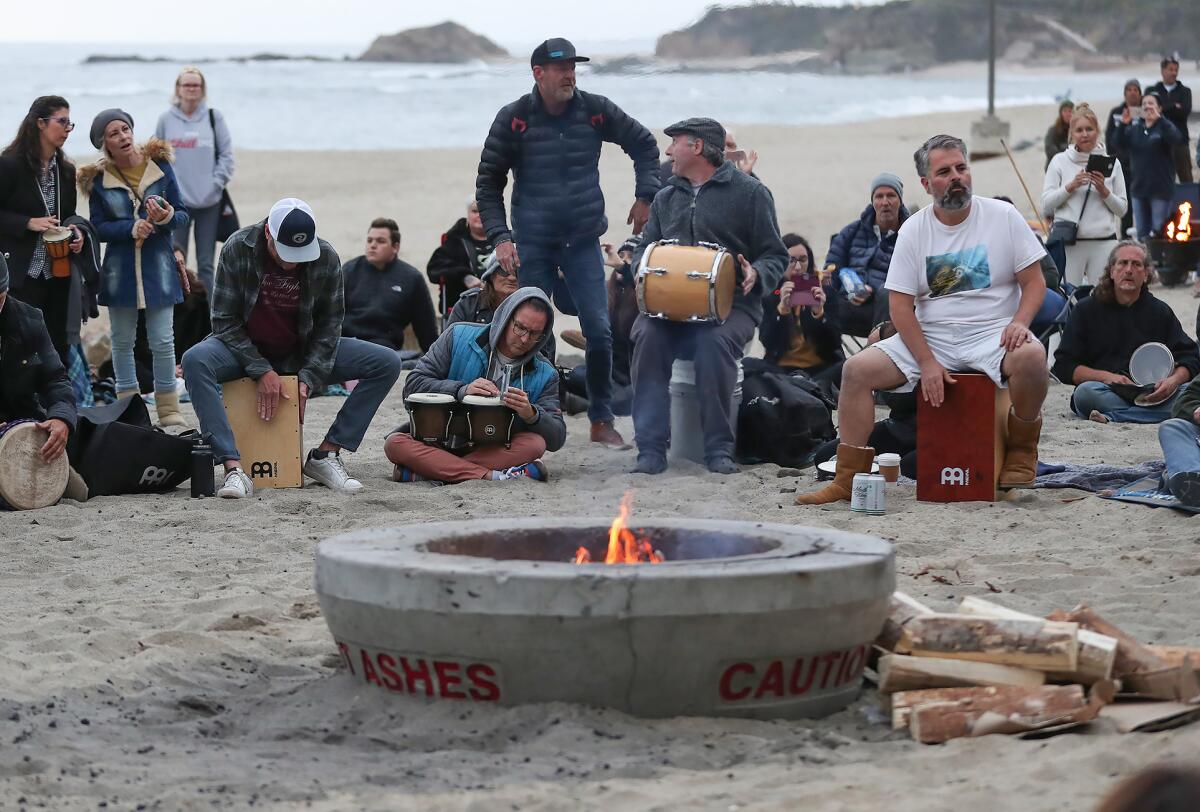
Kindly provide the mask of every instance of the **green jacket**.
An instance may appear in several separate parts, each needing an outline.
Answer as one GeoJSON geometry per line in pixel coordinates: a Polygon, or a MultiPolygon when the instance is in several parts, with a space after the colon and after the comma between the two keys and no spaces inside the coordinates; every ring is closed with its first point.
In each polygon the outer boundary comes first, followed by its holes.
{"type": "Polygon", "coordinates": [[[257,300],[266,251],[265,220],[238,230],[224,245],[215,275],[214,291],[210,291],[212,334],[225,344],[242,365],[247,375],[256,380],[273,368],[281,375],[295,375],[313,391],[324,386],[333,368],[344,316],[344,293],[340,259],[331,244],[319,239],[321,253],[318,259],[301,265],[301,288],[297,327],[301,347],[290,356],[273,366],[259,351],[248,335],[246,325],[257,300]]]}
{"type": "Polygon", "coordinates": [[[1172,417],[1185,419],[1193,423],[1193,414],[1200,406],[1200,375],[1197,375],[1192,381],[1184,386],[1182,394],[1176,401],[1172,411],[1172,417]]]}

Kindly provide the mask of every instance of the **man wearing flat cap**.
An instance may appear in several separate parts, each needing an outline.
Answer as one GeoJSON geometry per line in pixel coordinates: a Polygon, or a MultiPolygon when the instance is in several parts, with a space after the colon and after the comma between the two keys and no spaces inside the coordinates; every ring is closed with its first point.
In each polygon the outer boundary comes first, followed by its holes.
{"type": "Polygon", "coordinates": [[[626,220],[640,233],[649,213],[650,203],[659,188],[657,147],[652,133],[607,98],[576,89],[576,63],[588,61],[566,39],[551,38],[536,47],[530,60],[535,84],[531,93],[503,107],[495,118],[483,147],[477,177],[476,198],[487,237],[493,242],[501,268],[518,273],[521,286],[535,286],[551,296],[561,270],[587,340],[586,358],[591,440],[612,448],[628,448],[613,426],[612,395],[612,336],[607,310],[604,263],[598,239],[608,230],[604,199],[599,183],[598,163],[603,142],[615,142],[635,161],[635,201],[626,220]],[[503,194],[510,170],[514,177],[511,232],[507,222],[503,194]]]}
{"type": "Polygon", "coordinates": [[[694,359],[697,391],[705,393],[699,401],[706,465],[713,473],[730,474],[739,471],[734,461],[736,416],[730,404],[743,351],[762,318],[762,297],[775,289],[785,270],[789,255],[780,235],[773,198],[766,186],[724,158],[725,129],[711,118],[690,118],[668,127],[664,132],[673,139],[666,153],[673,161],[673,176],[654,199],[642,242],[631,263],[637,267],[646,248],[661,239],[678,240],[680,245],[718,244],[737,259],[738,279],[730,315],[724,322],[689,323],[665,321],[639,314],[633,328],[633,416],[639,457],[633,473],[659,474],[667,468],[666,452],[670,431],[670,398],[668,386],[675,357],[694,359]]]}
{"type": "Polygon", "coordinates": [[[833,277],[833,283],[843,301],[840,310],[844,333],[861,337],[869,335],[874,326],[888,319],[888,295],[884,285],[900,227],[910,214],[903,204],[903,184],[898,176],[890,172],[882,172],[870,182],[870,202],[855,221],[847,225],[832,239],[824,267],[833,277]],[[851,269],[863,283],[861,288],[848,291],[837,275],[843,269],[851,269]]]}

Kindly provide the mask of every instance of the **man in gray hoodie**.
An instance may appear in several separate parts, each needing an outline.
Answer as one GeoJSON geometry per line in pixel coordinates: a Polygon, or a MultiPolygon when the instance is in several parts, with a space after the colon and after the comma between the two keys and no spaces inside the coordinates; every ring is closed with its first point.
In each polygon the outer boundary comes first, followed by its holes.
{"type": "Polygon", "coordinates": [[[705,394],[699,401],[707,467],[714,473],[729,474],[739,471],[733,460],[735,415],[731,405],[738,367],[745,347],[762,318],[762,297],[775,289],[790,260],[779,231],[772,194],[762,183],[724,159],[725,131],[721,124],[710,118],[690,118],[665,129],[673,141],[666,154],[672,158],[674,175],[654,199],[641,244],[631,264],[637,268],[645,250],[657,240],[674,239],[683,245],[718,244],[736,257],[740,273],[730,316],[722,323],[687,323],[666,321],[639,314],[632,330],[633,351],[632,378],[634,393],[632,411],[639,456],[633,473],[658,474],[667,469],[666,450],[670,434],[670,398],[668,386],[675,357],[694,359],[697,390],[705,394]]]}
{"type": "Polygon", "coordinates": [[[451,325],[433,344],[406,379],[403,394],[406,400],[415,393],[433,393],[453,396],[459,409],[465,396],[496,397],[515,414],[511,444],[478,445],[461,455],[449,449],[449,444],[428,444],[396,430],[385,441],[385,454],[396,466],[392,479],[405,482],[431,480],[440,483],[457,483],[473,479],[500,480],[523,478],[546,481],[549,475],[540,457],[545,451],[556,451],[565,443],[566,429],[559,405],[557,371],[539,352],[549,339],[553,328],[553,312],[548,298],[539,288],[527,287],[518,289],[502,302],[490,324],[458,323],[451,325]]]}

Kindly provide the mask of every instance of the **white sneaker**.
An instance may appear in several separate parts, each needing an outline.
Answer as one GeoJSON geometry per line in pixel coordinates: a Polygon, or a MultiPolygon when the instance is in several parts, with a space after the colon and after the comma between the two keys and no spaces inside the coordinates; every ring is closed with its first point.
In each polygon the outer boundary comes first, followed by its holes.
{"type": "Polygon", "coordinates": [[[237,499],[243,498],[253,495],[254,489],[252,481],[240,467],[227,470],[223,486],[217,492],[217,496],[224,498],[237,499]]]}
{"type": "Polygon", "coordinates": [[[345,493],[356,493],[363,490],[362,482],[350,477],[338,453],[329,453],[324,459],[316,459],[310,452],[303,467],[303,473],[307,476],[333,490],[345,493]]]}

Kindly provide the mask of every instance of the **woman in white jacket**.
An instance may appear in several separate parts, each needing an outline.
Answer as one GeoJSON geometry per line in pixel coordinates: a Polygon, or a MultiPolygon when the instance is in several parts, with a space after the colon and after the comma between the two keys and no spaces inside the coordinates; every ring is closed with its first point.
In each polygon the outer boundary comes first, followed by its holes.
{"type": "Polygon", "coordinates": [[[1120,237],[1121,219],[1128,207],[1128,197],[1119,160],[1107,178],[1098,172],[1087,172],[1086,167],[1090,154],[1105,155],[1104,147],[1099,143],[1100,131],[1097,117],[1088,104],[1080,104],[1075,110],[1070,123],[1070,144],[1066,151],[1054,156],[1047,168],[1042,195],[1042,209],[1045,216],[1078,224],[1075,244],[1066,246],[1065,280],[1072,285],[1097,284],[1103,276],[1107,258],[1120,237]]]}

